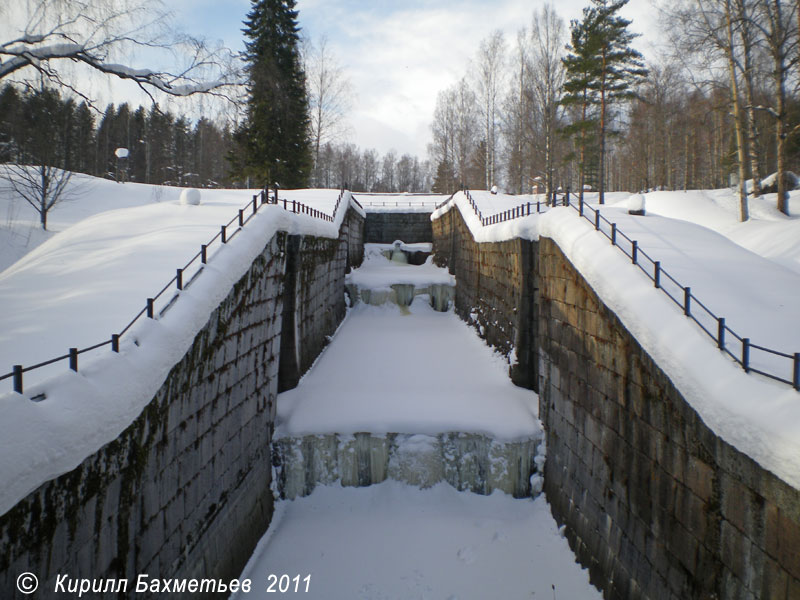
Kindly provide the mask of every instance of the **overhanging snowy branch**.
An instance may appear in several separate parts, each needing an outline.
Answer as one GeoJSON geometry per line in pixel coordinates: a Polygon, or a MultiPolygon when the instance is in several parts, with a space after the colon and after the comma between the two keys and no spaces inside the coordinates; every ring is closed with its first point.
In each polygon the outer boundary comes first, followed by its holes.
{"type": "Polygon", "coordinates": [[[113,0],[106,2],[69,2],[56,11],[48,0],[39,0],[26,17],[26,23],[18,29],[22,32],[9,41],[0,41],[0,80],[27,69],[32,68],[56,85],[77,88],[65,81],[62,64],[80,63],[99,73],[134,82],[149,94],[156,91],[173,96],[188,96],[199,93],[228,97],[227,88],[241,85],[244,81],[238,56],[226,48],[219,46],[213,47],[205,41],[186,36],[178,37],[163,27],[166,16],[156,2],[144,3],[128,0],[113,0]],[[167,69],[141,68],[131,64],[136,48],[149,50],[158,49],[172,54],[171,65],[183,63],[180,67],[167,69]]]}

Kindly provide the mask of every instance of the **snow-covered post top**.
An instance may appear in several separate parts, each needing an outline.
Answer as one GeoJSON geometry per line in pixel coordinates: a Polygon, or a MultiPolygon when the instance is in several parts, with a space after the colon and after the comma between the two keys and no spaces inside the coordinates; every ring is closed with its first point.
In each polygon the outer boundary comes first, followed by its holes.
{"type": "Polygon", "coordinates": [[[639,216],[645,216],[645,195],[642,193],[637,194],[631,195],[627,202],[628,206],[628,213],[632,215],[639,216]]]}

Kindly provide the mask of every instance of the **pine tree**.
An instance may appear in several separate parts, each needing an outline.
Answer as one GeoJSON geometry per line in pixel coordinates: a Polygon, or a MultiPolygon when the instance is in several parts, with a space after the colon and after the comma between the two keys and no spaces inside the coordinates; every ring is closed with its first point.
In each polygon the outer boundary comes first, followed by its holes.
{"type": "Polygon", "coordinates": [[[261,186],[276,183],[283,187],[293,188],[306,186],[311,168],[311,148],[308,134],[309,128],[308,104],[305,85],[305,77],[301,61],[295,0],[252,0],[252,6],[245,22],[246,58],[248,63],[249,83],[248,111],[245,123],[236,136],[241,147],[234,157],[239,164],[233,164],[239,175],[253,177],[261,186]]]}
{"type": "Polygon", "coordinates": [[[607,123],[607,109],[609,105],[621,101],[632,99],[635,95],[631,87],[648,75],[641,54],[629,45],[638,35],[627,31],[631,21],[618,16],[618,12],[630,0],[591,0],[597,9],[597,26],[595,30],[599,38],[599,53],[600,63],[598,89],[600,96],[600,113],[599,136],[600,140],[599,169],[599,202],[604,203],[605,179],[605,166],[607,123]]]}
{"type": "MultiPolygon", "coordinates": [[[[647,75],[642,55],[631,47],[631,42],[638,36],[627,29],[631,22],[618,15],[619,10],[627,4],[629,0],[591,0],[592,6],[584,8],[582,21],[572,21],[572,42],[569,48],[570,53],[564,60],[567,73],[565,87],[567,104],[581,103],[583,114],[580,130],[584,140],[584,131],[592,126],[586,112],[592,104],[598,108],[597,123],[599,142],[599,170],[598,177],[599,203],[604,203],[606,138],[609,132],[608,121],[608,109],[612,104],[634,98],[632,86],[647,75]]],[[[583,175],[585,157],[581,158],[581,172],[583,175]]]]}
{"type": "Polygon", "coordinates": [[[598,67],[596,59],[598,39],[594,31],[596,24],[593,9],[585,8],[583,21],[572,20],[570,27],[571,41],[567,48],[569,52],[563,59],[566,71],[561,104],[568,107],[575,107],[577,114],[570,124],[562,130],[566,135],[577,138],[576,144],[578,153],[579,185],[580,198],[583,199],[587,160],[587,146],[593,138],[596,129],[597,121],[593,112],[598,100],[594,84],[598,77],[598,67]]]}

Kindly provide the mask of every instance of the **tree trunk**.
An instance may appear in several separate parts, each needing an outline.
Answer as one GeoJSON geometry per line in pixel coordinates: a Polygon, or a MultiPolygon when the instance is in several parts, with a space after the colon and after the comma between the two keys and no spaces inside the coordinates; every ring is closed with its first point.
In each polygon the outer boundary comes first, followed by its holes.
{"type": "Polygon", "coordinates": [[[606,103],[605,95],[606,91],[605,73],[606,67],[606,58],[604,54],[602,65],[602,71],[603,75],[601,79],[600,92],[601,99],[600,106],[600,146],[599,169],[598,196],[599,204],[604,204],[605,182],[605,125],[606,103]]]}
{"type": "Polygon", "coordinates": [[[776,175],[777,179],[777,208],[781,212],[789,216],[789,210],[786,185],[785,146],[786,139],[785,124],[785,88],[782,70],[776,68],[775,78],[776,108],[777,115],[776,120],[776,153],[777,171],[776,175]]]}
{"type": "Polygon", "coordinates": [[[689,134],[688,129],[685,134],[684,153],[684,193],[688,190],[689,175],[690,165],[689,142],[689,134]]]}
{"type": "Polygon", "coordinates": [[[736,74],[735,58],[733,54],[734,41],[733,36],[733,29],[729,3],[726,1],[726,13],[728,48],[726,50],[730,82],[735,131],[737,146],[740,206],[739,217],[741,222],[749,220],[749,213],[746,186],[746,163],[743,119],[737,79],[736,74]]]}

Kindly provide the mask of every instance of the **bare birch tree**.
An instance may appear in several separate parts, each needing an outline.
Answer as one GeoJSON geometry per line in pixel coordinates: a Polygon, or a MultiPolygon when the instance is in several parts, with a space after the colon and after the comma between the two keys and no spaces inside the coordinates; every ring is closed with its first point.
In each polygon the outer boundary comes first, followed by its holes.
{"type": "Polygon", "coordinates": [[[773,117],[775,124],[777,203],[778,210],[789,215],[786,174],[786,140],[789,134],[786,105],[788,78],[798,61],[798,24],[794,18],[798,10],[798,0],[784,1],[780,0],[757,0],[756,18],[752,20],[752,25],[760,30],[772,61],[772,73],[774,106],[767,109],[773,117]]]}
{"type": "Polygon", "coordinates": [[[319,159],[320,147],[326,143],[336,141],[346,130],[346,117],[352,102],[352,90],[349,80],[330,47],[327,38],[323,36],[318,43],[308,42],[304,49],[307,91],[309,100],[310,132],[314,157],[315,172],[319,159]]]}
{"type": "Polygon", "coordinates": [[[24,76],[33,69],[44,80],[59,87],[68,88],[86,100],[90,100],[77,82],[69,74],[69,65],[83,65],[94,71],[136,83],[149,96],[156,90],[172,96],[186,96],[203,93],[227,96],[226,88],[242,83],[238,59],[228,49],[210,46],[205,40],[173,33],[168,27],[168,14],[157,0],[34,0],[9,6],[5,12],[4,40],[0,37],[0,80],[13,76],[24,76]],[[170,70],[140,67],[130,62],[134,52],[144,49],[151,51],[157,49],[170,54],[175,68],[170,70]]]}
{"type": "Polygon", "coordinates": [[[483,123],[483,134],[485,142],[485,159],[484,174],[486,190],[490,188],[495,182],[496,158],[497,154],[498,106],[498,99],[502,82],[503,74],[505,46],[502,31],[496,30],[481,42],[477,57],[475,78],[477,85],[483,123]]]}
{"type": "Polygon", "coordinates": [[[532,91],[534,100],[539,106],[542,113],[544,145],[544,170],[546,195],[550,197],[554,188],[554,153],[558,122],[559,101],[564,80],[565,70],[562,60],[565,37],[565,24],[549,4],[545,4],[539,12],[534,14],[531,32],[531,51],[529,67],[532,79],[532,91]]]}
{"type": "Polygon", "coordinates": [[[670,22],[671,39],[678,53],[684,56],[690,55],[696,59],[693,67],[698,68],[700,63],[706,70],[724,70],[727,80],[735,134],[739,193],[739,221],[748,221],[749,213],[746,184],[748,159],[746,149],[746,119],[741,90],[740,36],[736,33],[740,24],[734,3],[740,0],[684,0],[680,2],[665,4],[664,11],[670,22]]]}

